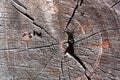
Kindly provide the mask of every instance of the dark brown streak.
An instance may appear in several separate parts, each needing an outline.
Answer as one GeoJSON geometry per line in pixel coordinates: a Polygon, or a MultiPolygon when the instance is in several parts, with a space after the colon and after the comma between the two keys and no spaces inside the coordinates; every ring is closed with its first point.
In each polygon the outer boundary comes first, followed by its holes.
{"type": "Polygon", "coordinates": [[[66,29],[68,27],[71,21],[74,16],[79,4],[79,1],[80,3],[80,7],[82,5],[83,1],[84,0],[81,0],[81,3],[79,0],[78,0],[76,5],[70,18],[66,26],[66,29]]]}
{"type": "Polygon", "coordinates": [[[22,3],[17,0],[13,0],[15,3],[27,10],[27,9],[22,3]]]}
{"type": "Polygon", "coordinates": [[[119,2],[120,4],[120,1],[117,2],[110,7],[112,8],[118,4],[119,2]]]}

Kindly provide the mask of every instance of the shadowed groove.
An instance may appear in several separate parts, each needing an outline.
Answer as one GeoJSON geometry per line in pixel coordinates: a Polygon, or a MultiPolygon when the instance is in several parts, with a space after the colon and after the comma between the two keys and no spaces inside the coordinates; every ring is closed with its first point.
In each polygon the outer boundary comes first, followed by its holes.
{"type": "Polygon", "coordinates": [[[120,3],[120,1],[117,2],[110,7],[112,8],[116,6],[116,5],[120,3]]]}
{"type": "Polygon", "coordinates": [[[78,7],[79,7],[79,3],[81,7],[81,4],[82,6],[83,0],[81,0],[81,3],[80,0],[78,0],[76,5],[70,18],[66,26],[66,30],[67,28],[71,22],[73,17],[74,17],[75,14],[78,7]]]}
{"type": "Polygon", "coordinates": [[[15,3],[27,10],[27,7],[17,0],[13,0],[15,3]]]}

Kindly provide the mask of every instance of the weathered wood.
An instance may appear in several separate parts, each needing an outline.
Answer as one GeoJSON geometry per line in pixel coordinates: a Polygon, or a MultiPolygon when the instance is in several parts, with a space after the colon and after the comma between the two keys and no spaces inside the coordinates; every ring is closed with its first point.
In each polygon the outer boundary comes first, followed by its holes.
{"type": "MultiPolygon", "coordinates": [[[[116,1],[112,0],[82,0],[82,2],[75,0],[1,0],[0,3],[0,75],[0,80],[88,80],[89,78],[92,80],[120,80],[120,5],[119,0],[116,1]],[[71,40],[66,33],[68,30],[73,32],[74,42],[72,46],[74,49],[74,53],[79,59],[76,60],[74,57],[69,55],[69,53],[64,54],[66,50],[69,46],[67,40],[71,40]],[[77,60],[80,60],[85,64],[86,72],[82,66],[77,60]]],[[[66,51],[70,52],[70,49],[66,51]]]]}

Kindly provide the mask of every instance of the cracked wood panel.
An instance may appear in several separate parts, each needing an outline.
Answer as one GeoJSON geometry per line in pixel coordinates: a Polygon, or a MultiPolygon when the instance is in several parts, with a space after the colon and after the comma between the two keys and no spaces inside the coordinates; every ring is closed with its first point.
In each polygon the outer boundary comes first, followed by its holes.
{"type": "Polygon", "coordinates": [[[119,28],[120,22],[120,6],[119,0],[93,0],[91,1],[87,0],[83,0],[82,5],[79,1],[78,7],[76,7],[78,0],[2,0],[0,3],[0,58],[0,80],[88,80],[86,75],[90,77],[91,80],[119,80],[120,78],[120,50],[120,32],[119,28]],[[87,71],[85,72],[83,67],[79,63],[76,59],[71,56],[63,54],[68,46],[67,42],[68,38],[67,34],[64,32],[67,30],[73,31],[74,39],[75,40],[74,47],[74,54],[86,65],[87,71]]]}

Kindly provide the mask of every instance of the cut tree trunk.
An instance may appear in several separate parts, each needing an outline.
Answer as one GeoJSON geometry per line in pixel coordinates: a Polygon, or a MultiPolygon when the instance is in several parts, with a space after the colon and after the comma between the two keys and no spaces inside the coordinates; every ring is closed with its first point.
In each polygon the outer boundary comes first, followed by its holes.
{"type": "Polygon", "coordinates": [[[1,0],[0,3],[0,80],[89,80],[88,77],[91,80],[120,80],[120,0],[1,0]],[[85,69],[86,66],[86,71],[85,69]]]}

